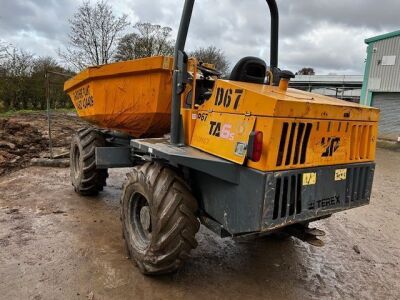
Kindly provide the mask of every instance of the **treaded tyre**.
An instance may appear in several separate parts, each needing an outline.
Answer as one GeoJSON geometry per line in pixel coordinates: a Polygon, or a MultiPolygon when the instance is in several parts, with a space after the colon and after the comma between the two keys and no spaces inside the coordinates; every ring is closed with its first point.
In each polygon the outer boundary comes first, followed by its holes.
{"type": "Polygon", "coordinates": [[[199,229],[200,224],[196,216],[197,208],[197,201],[192,195],[188,186],[173,170],[159,163],[147,163],[143,165],[135,167],[132,173],[128,174],[128,179],[124,186],[121,201],[121,218],[123,230],[123,234],[130,256],[134,259],[142,273],[149,275],[163,274],[175,271],[182,266],[190,251],[198,246],[195,236],[199,229]]]}
{"type": "Polygon", "coordinates": [[[106,184],[106,180],[108,176],[108,173],[107,169],[97,169],[95,161],[95,148],[105,146],[105,141],[102,135],[97,130],[90,128],[84,128],[77,131],[77,132],[73,137],[71,142],[70,159],[70,175],[72,184],[76,192],[85,196],[96,195],[98,192],[103,190],[103,188],[106,184]]]}

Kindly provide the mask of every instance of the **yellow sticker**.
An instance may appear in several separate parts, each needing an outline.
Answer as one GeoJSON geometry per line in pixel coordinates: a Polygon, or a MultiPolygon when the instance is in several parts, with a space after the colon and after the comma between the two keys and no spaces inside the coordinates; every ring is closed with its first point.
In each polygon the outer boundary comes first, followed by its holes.
{"type": "Polygon", "coordinates": [[[335,172],[335,181],[346,180],[347,174],[347,169],[337,169],[335,172]]]}
{"type": "Polygon", "coordinates": [[[317,178],[317,174],[314,172],[310,173],[304,173],[303,176],[303,185],[312,185],[316,184],[317,178]]]}

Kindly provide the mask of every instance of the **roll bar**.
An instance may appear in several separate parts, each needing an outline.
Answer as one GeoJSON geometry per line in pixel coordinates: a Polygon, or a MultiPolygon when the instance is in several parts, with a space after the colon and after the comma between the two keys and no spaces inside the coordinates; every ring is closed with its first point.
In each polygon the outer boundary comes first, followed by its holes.
{"type": "MultiPolygon", "coordinates": [[[[171,143],[175,145],[183,145],[182,119],[181,117],[180,110],[181,102],[180,97],[184,89],[185,84],[187,81],[187,73],[186,66],[187,58],[184,52],[185,45],[194,5],[195,0],[185,0],[180,24],[176,41],[174,53],[174,66],[172,99],[171,116],[171,143]]],[[[271,18],[270,54],[270,66],[272,70],[278,67],[278,43],[279,21],[279,17],[278,8],[275,0],[266,0],[270,10],[271,18]]]]}

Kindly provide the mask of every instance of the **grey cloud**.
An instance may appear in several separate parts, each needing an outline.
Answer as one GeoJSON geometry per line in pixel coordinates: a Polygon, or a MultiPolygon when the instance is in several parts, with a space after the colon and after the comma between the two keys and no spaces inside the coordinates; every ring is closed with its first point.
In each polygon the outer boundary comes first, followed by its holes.
{"type": "Polygon", "coordinates": [[[363,27],[375,30],[381,30],[394,27],[399,26],[399,18],[398,13],[400,10],[400,1],[394,0],[354,0],[350,1],[342,0],[338,1],[326,0],[290,1],[283,0],[281,6],[284,14],[294,15],[299,14],[316,21],[328,21],[333,23],[337,23],[354,27],[363,27]]]}
{"type": "MultiPolygon", "coordinates": [[[[314,67],[318,73],[334,72],[339,73],[362,73],[365,51],[364,39],[376,34],[398,29],[398,13],[400,9],[400,1],[390,0],[335,0],[309,0],[305,1],[293,0],[277,0],[280,11],[280,66],[294,70],[306,66],[314,67]]],[[[242,57],[248,55],[260,56],[268,61],[269,57],[269,10],[264,0],[197,0],[187,45],[191,49],[201,46],[215,45],[225,52],[232,64],[242,57]]],[[[0,0],[0,36],[5,40],[15,43],[39,55],[43,54],[57,56],[57,49],[66,44],[68,31],[68,21],[82,0],[0,0]]],[[[172,27],[175,35],[178,26],[184,0],[127,0],[113,1],[109,0],[117,14],[127,13],[132,23],[141,20],[172,27]]]]}
{"type": "Polygon", "coordinates": [[[67,28],[67,19],[73,12],[76,6],[74,1],[62,0],[57,1],[51,0],[33,0],[29,1],[23,0],[1,0],[0,21],[0,32],[3,34],[22,31],[34,31],[38,34],[49,38],[54,38],[62,34],[67,28]]]}

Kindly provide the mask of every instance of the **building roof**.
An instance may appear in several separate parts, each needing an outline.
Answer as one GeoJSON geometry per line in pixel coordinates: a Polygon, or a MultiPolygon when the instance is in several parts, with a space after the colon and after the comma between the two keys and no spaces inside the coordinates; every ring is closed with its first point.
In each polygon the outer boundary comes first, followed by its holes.
{"type": "Polygon", "coordinates": [[[390,38],[397,36],[400,36],[400,30],[396,30],[398,31],[395,31],[380,35],[365,39],[365,43],[367,44],[378,41],[390,38]]]}
{"type": "Polygon", "coordinates": [[[296,77],[292,79],[291,78],[291,82],[313,83],[325,83],[344,84],[348,84],[357,83],[361,84],[363,81],[363,75],[296,75],[296,77]]]}

